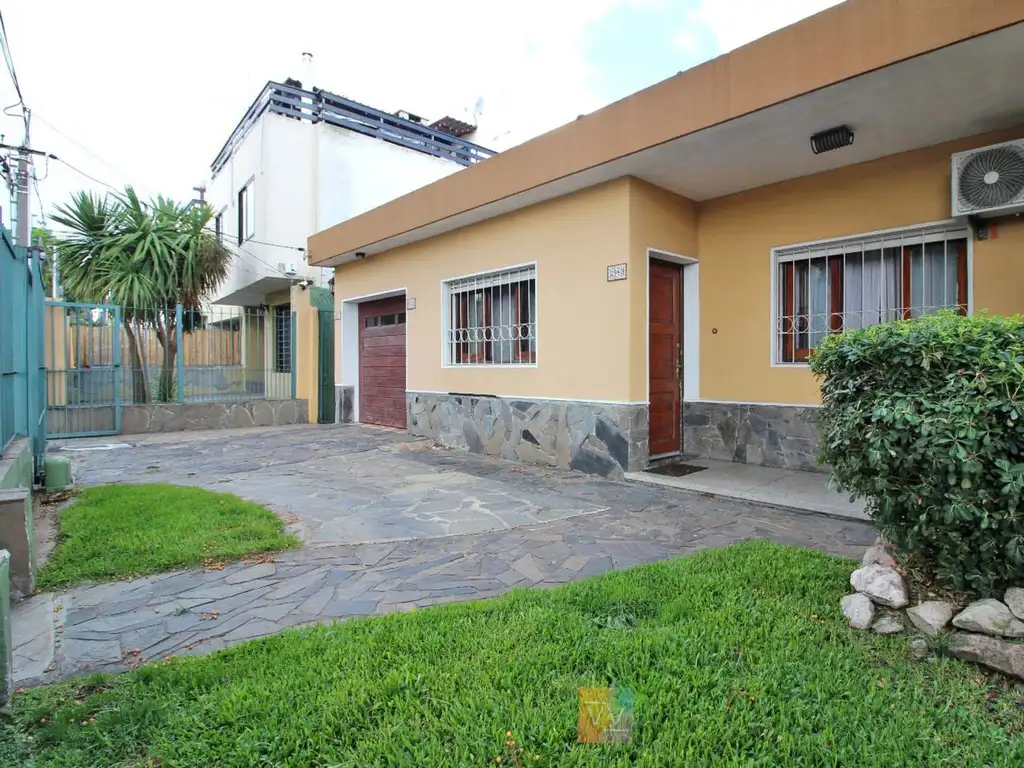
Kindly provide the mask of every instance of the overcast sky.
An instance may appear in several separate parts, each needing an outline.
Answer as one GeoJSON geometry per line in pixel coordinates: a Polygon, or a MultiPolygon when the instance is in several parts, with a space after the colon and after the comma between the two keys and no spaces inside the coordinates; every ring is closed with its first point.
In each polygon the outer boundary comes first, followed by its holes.
{"type": "MultiPolygon", "coordinates": [[[[149,195],[160,193],[185,200],[208,175],[211,161],[266,80],[303,79],[301,51],[313,52],[317,86],[389,111],[405,109],[432,119],[470,109],[483,98],[480,143],[501,146],[522,141],[834,4],[839,0],[531,0],[443,3],[403,0],[385,2],[292,0],[274,4],[236,0],[178,0],[166,4],[136,0],[3,0],[2,10],[23,95],[33,113],[32,146],[55,154],[100,181],[119,187],[130,182],[149,195]]],[[[105,189],[56,161],[36,164],[44,209],[78,189],[105,189]]],[[[6,144],[22,139],[21,119],[3,116],[0,125],[6,144]]],[[[17,100],[9,77],[0,68],[0,95],[4,106],[17,100]]],[[[5,222],[8,216],[6,195],[0,195],[5,222]]],[[[33,194],[34,214],[40,203],[33,194]]]]}

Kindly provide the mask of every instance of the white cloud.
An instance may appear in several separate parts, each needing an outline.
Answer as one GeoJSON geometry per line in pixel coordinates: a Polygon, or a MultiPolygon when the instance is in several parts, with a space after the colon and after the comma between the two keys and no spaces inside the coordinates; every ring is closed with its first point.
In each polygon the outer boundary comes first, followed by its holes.
{"type": "MultiPolygon", "coordinates": [[[[687,15],[690,22],[707,30],[717,42],[719,54],[728,52],[825,9],[839,4],[843,0],[699,0],[695,9],[687,15]]],[[[693,34],[683,30],[680,36],[680,45],[686,50],[693,48],[693,34]]]]}
{"type": "MultiPolygon", "coordinates": [[[[390,111],[402,108],[433,118],[471,108],[481,95],[485,101],[479,140],[499,148],[533,136],[603,105],[605,100],[592,84],[600,82],[587,61],[588,27],[623,5],[672,3],[677,0],[520,0],[514,4],[491,2],[451,5],[405,0],[385,2],[294,0],[271,7],[239,0],[183,0],[163,4],[123,0],[10,0],[3,12],[26,101],[42,118],[108,162],[109,166],[37,120],[33,128],[33,145],[63,157],[94,177],[118,186],[131,181],[147,193],[160,192],[184,199],[208,173],[208,165],[266,79],[303,78],[300,52],[314,52],[318,86],[390,111]]],[[[830,4],[825,0],[701,0],[692,21],[709,29],[724,51],[830,4]]],[[[49,162],[49,176],[40,185],[47,203],[64,199],[78,188],[103,189],[58,163],[49,162]]],[[[20,120],[2,116],[0,130],[7,141],[20,139],[20,120]]],[[[4,106],[14,100],[10,83],[0,71],[0,97],[4,106]]]]}

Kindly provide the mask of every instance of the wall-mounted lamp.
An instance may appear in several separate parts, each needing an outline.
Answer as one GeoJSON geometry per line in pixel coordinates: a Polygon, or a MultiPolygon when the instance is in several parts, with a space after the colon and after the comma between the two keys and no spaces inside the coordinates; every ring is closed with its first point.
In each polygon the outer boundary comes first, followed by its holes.
{"type": "Polygon", "coordinates": [[[815,155],[839,149],[853,144],[856,136],[850,126],[842,125],[815,134],[810,137],[810,141],[812,150],[815,155]]]}

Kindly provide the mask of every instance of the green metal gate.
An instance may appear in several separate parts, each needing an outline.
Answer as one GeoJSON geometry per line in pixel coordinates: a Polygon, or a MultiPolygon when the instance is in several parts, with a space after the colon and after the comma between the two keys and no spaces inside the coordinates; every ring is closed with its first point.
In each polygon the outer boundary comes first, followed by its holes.
{"type": "Polygon", "coordinates": [[[334,311],[319,310],[318,315],[318,415],[317,422],[323,424],[332,424],[336,422],[335,405],[334,362],[334,311]]]}
{"type": "Polygon", "coordinates": [[[118,434],[121,428],[122,382],[121,355],[121,308],[111,305],[50,301],[46,305],[45,329],[47,433],[49,437],[77,437],[118,434]]]}

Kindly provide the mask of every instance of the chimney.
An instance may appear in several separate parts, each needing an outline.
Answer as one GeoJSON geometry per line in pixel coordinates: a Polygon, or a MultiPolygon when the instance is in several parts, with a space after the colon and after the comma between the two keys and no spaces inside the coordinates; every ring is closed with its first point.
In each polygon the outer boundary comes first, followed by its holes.
{"type": "Polygon", "coordinates": [[[302,62],[302,76],[308,89],[312,90],[318,86],[315,70],[314,57],[312,52],[302,52],[301,56],[302,62]]]}

